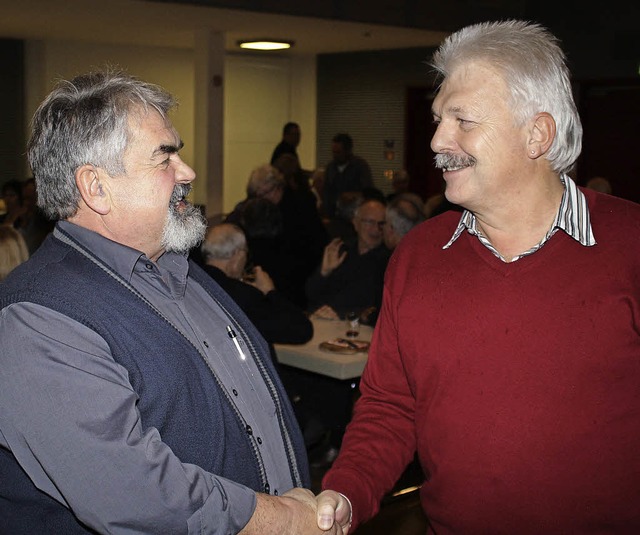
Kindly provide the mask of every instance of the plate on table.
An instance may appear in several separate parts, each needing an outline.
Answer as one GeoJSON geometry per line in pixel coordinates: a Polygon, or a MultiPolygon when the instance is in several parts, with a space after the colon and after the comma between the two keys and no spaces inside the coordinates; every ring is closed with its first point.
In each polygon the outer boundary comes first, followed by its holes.
{"type": "Polygon", "coordinates": [[[370,345],[369,341],[354,339],[338,338],[326,341],[319,344],[320,349],[333,353],[348,354],[354,354],[368,351],[370,345]]]}

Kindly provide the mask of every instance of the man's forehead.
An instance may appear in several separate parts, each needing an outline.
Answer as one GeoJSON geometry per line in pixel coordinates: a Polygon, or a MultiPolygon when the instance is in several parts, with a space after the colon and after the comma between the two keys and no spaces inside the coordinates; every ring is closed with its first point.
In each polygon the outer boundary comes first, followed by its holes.
{"type": "Polygon", "coordinates": [[[156,110],[146,112],[129,114],[129,127],[131,134],[134,139],[138,137],[153,146],[152,151],[156,152],[162,147],[167,147],[182,148],[182,143],[179,135],[169,119],[160,115],[156,110]]]}
{"type": "Polygon", "coordinates": [[[477,60],[457,64],[444,80],[433,101],[433,113],[439,113],[460,111],[461,106],[471,98],[477,97],[479,94],[488,92],[497,95],[504,93],[506,83],[499,69],[484,61],[477,60]]]}
{"type": "Polygon", "coordinates": [[[359,211],[360,215],[366,214],[369,215],[385,214],[386,210],[385,206],[381,203],[376,201],[366,201],[361,207],[359,211]]]}

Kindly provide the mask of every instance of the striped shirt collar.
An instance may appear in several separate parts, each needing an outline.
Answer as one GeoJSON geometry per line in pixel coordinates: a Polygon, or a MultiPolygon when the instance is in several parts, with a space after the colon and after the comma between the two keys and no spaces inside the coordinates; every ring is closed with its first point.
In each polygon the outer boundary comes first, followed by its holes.
{"type": "MultiPolygon", "coordinates": [[[[561,175],[560,178],[565,188],[558,212],[551,228],[539,243],[530,249],[513,258],[512,262],[535,252],[545,244],[557,230],[561,230],[584,246],[592,246],[596,244],[592,229],[588,207],[586,199],[573,180],[567,175],[561,175]]],[[[470,234],[474,235],[501,260],[506,261],[491,244],[487,238],[479,231],[475,215],[468,210],[464,210],[454,234],[443,249],[449,248],[466,229],[470,234]]]]}

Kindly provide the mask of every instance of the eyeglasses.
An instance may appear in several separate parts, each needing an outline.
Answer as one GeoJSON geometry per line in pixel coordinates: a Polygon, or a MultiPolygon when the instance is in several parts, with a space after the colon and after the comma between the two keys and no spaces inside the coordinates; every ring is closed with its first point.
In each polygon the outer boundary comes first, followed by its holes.
{"type": "Polygon", "coordinates": [[[371,226],[376,226],[380,229],[382,229],[386,223],[386,221],[382,220],[383,221],[378,221],[371,219],[359,219],[361,223],[368,226],[373,227],[371,226]]]}

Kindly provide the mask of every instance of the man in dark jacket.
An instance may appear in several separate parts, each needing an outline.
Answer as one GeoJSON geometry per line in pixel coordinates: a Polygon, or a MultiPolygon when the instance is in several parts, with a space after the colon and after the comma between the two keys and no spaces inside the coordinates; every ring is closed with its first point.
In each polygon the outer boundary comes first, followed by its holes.
{"type": "Polygon", "coordinates": [[[283,126],[282,139],[278,145],[274,148],[270,162],[273,166],[278,159],[278,158],[284,154],[291,154],[299,161],[299,157],[297,153],[297,147],[301,138],[301,133],[299,125],[294,122],[288,122],[283,126]]]}
{"type": "Polygon", "coordinates": [[[259,266],[254,266],[247,271],[248,248],[245,234],[239,226],[228,223],[222,223],[209,228],[201,247],[201,253],[204,264],[203,268],[234,300],[257,328],[269,344],[281,343],[288,344],[304,344],[313,337],[313,325],[303,310],[293,303],[277,290],[271,276],[259,266]]]}
{"type": "Polygon", "coordinates": [[[206,225],[198,209],[186,200],[196,173],[178,156],[182,143],[166,114],[174,105],[173,97],[160,88],[118,72],[98,72],[60,83],[36,111],[28,153],[38,190],[38,202],[49,217],[60,221],[38,251],[0,285],[0,514],[2,532],[50,534],[105,533],[156,533],[241,534],[320,533],[324,520],[335,508],[341,523],[326,526],[330,533],[342,533],[349,520],[349,503],[337,493],[326,493],[317,499],[303,487],[310,484],[304,446],[291,406],[269,358],[267,344],[229,296],[186,256],[202,238],[206,225]]]}

